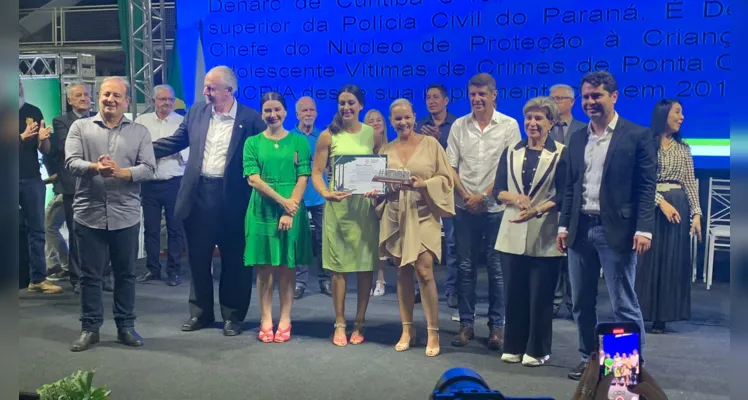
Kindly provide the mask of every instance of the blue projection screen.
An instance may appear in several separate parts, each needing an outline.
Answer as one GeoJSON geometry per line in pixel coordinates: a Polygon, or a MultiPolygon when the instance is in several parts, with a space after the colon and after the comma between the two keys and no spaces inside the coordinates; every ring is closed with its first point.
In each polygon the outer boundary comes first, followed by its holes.
{"type": "MultiPolygon", "coordinates": [[[[246,105],[259,109],[259,99],[265,91],[277,91],[287,96],[290,105],[301,96],[312,96],[317,102],[319,127],[329,124],[335,111],[337,90],[347,82],[360,86],[366,92],[366,109],[377,108],[386,114],[390,103],[401,96],[413,100],[418,118],[425,116],[424,91],[430,83],[442,83],[450,89],[450,111],[459,116],[469,113],[466,84],[471,76],[482,71],[495,76],[498,88],[498,110],[521,121],[523,104],[531,97],[548,94],[548,87],[561,82],[577,88],[584,73],[605,68],[617,77],[620,92],[617,110],[624,117],[648,126],[654,104],[662,98],[675,98],[683,102],[685,119],[682,134],[691,145],[697,168],[729,168],[729,108],[725,101],[731,66],[730,3],[717,0],[670,1],[654,0],[643,2],[622,1],[540,0],[532,1],[478,0],[177,0],[178,51],[182,61],[186,93],[194,93],[194,73],[199,27],[201,27],[206,67],[229,65],[239,76],[238,98],[246,105]]],[[[578,98],[574,107],[575,118],[587,122],[578,98]]],[[[289,113],[288,129],[296,122],[293,113],[289,113]]]]}

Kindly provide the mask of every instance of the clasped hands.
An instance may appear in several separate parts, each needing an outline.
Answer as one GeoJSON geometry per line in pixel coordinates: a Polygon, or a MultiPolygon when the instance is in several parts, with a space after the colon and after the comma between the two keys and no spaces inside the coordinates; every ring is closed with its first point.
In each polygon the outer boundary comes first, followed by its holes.
{"type": "MultiPolygon", "coordinates": [[[[412,175],[409,182],[398,184],[394,184],[390,186],[393,192],[396,192],[400,190],[420,191],[426,188],[426,184],[424,180],[417,176],[412,175]]],[[[364,194],[364,198],[373,198],[375,199],[388,194],[386,193],[381,193],[375,190],[364,194]]]]}
{"type": "Polygon", "coordinates": [[[103,177],[111,177],[123,179],[129,179],[129,170],[125,169],[119,167],[115,160],[109,155],[102,155],[98,158],[97,163],[94,164],[94,168],[98,174],[103,177]]]}
{"type": "Polygon", "coordinates": [[[297,200],[290,198],[285,198],[281,199],[280,204],[283,208],[285,213],[279,220],[278,229],[280,231],[288,231],[292,228],[293,222],[293,218],[298,210],[299,208],[299,203],[297,200]]]}
{"type": "Polygon", "coordinates": [[[538,209],[532,206],[531,199],[527,196],[523,194],[517,194],[515,199],[512,201],[513,205],[519,208],[520,212],[516,219],[510,220],[510,222],[515,223],[520,223],[525,222],[537,216],[539,213],[538,209]]]}

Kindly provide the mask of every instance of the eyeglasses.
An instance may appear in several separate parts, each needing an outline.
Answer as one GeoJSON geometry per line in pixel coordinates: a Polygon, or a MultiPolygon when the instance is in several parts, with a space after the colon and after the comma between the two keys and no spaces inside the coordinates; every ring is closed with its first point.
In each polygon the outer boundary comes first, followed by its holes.
{"type": "Polygon", "coordinates": [[[564,100],[572,100],[575,98],[568,96],[551,96],[552,99],[557,102],[564,100]]]}

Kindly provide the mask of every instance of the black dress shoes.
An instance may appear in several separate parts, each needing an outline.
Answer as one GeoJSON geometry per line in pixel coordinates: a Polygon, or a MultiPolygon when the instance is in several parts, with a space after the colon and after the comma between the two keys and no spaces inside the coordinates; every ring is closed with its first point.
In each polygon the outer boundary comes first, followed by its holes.
{"type": "Polygon", "coordinates": [[[572,380],[579,381],[581,378],[588,365],[588,362],[582,361],[576,366],[576,367],[570,370],[568,374],[568,378],[572,380]]]}
{"type": "Polygon", "coordinates": [[[73,352],[79,352],[84,351],[90,348],[100,340],[98,332],[82,331],[78,339],[74,341],[70,349],[73,352]]]}
{"type": "Polygon", "coordinates": [[[178,275],[174,274],[168,276],[166,282],[167,285],[170,286],[175,287],[173,286],[178,286],[181,284],[181,280],[178,275]]]}
{"type": "Polygon", "coordinates": [[[226,321],[224,326],[223,331],[224,336],[236,336],[240,335],[242,331],[241,326],[239,322],[230,321],[226,321]]]}
{"type": "Polygon", "coordinates": [[[132,328],[118,330],[117,337],[117,341],[125,345],[133,347],[139,347],[143,345],[143,340],[141,336],[132,328]]]}
{"type": "Polygon", "coordinates": [[[320,285],[320,292],[328,296],[332,296],[331,283],[328,281],[321,284],[320,285]]]}
{"type": "Polygon", "coordinates": [[[150,271],[148,271],[141,275],[136,278],[138,283],[141,283],[156,280],[161,280],[161,276],[150,271]]]}
{"type": "Polygon", "coordinates": [[[294,299],[296,299],[297,300],[302,298],[304,294],[305,290],[305,287],[303,286],[298,286],[298,284],[295,288],[294,299]]]}
{"type": "Polygon", "coordinates": [[[213,319],[207,320],[201,319],[196,317],[192,317],[182,324],[182,331],[189,332],[199,330],[204,328],[208,325],[213,323],[214,321],[213,319]]]}

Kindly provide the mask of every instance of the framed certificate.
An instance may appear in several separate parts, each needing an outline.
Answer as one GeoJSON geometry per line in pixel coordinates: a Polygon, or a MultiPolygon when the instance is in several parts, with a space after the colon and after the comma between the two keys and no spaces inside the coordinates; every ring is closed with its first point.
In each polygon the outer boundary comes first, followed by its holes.
{"type": "Polygon", "coordinates": [[[382,182],[375,182],[374,179],[381,171],[387,168],[387,155],[343,155],[332,157],[332,163],[333,187],[334,191],[344,192],[362,195],[375,190],[381,193],[385,192],[385,184],[382,182]]]}

